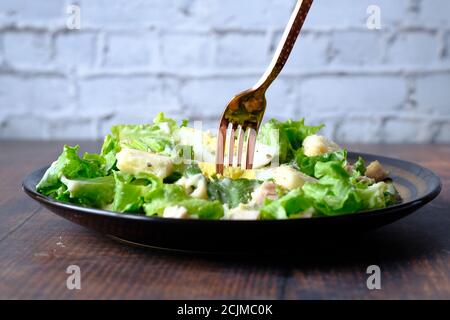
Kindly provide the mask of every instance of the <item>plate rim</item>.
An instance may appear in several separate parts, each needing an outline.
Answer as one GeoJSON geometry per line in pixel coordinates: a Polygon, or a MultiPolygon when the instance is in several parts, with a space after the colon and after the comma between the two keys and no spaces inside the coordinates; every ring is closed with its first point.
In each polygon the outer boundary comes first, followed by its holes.
{"type": "Polygon", "coordinates": [[[127,213],[123,213],[95,208],[85,207],[74,204],[61,202],[37,192],[34,187],[30,188],[27,182],[31,177],[41,171],[45,171],[50,165],[44,166],[27,174],[22,183],[22,190],[29,196],[41,204],[73,211],[92,214],[109,218],[131,220],[146,222],[169,223],[201,224],[240,225],[244,225],[249,224],[253,225],[293,223],[295,221],[301,221],[304,223],[308,223],[346,219],[350,217],[357,218],[363,218],[376,215],[386,214],[390,212],[416,206],[421,204],[424,205],[431,201],[438,196],[442,189],[442,182],[439,176],[433,171],[416,163],[401,159],[360,152],[352,152],[348,152],[349,157],[354,158],[360,156],[364,158],[375,158],[381,162],[386,160],[399,162],[403,165],[413,166],[424,172],[433,179],[436,184],[433,188],[418,198],[380,209],[368,210],[332,216],[320,216],[301,219],[263,220],[228,220],[214,219],[210,220],[204,219],[188,219],[166,218],[155,216],[148,216],[140,214],[127,213]]]}

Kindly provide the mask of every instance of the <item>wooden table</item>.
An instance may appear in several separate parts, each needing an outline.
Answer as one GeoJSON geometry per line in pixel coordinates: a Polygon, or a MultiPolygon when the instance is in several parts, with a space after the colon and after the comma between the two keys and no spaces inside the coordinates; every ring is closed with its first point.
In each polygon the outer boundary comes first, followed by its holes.
{"type": "MultiPolygon", "coordinates": [[[[427,298],[450,299],[450,145],[422,146],[406,145],[384,146],[353,146],[351,150],[375,153],[412,160],[437,172],[443,180],[443,191],[437,199],[416,213],[400,221],[367,234],[347,246],[288,256],[228,256],[185,254],[138,248],[124,245],[58,217],[31,200],[22,192],[20,182],[26,174],[54,160],[61,151],[62,142],[10,142],[0,142],[0,299],[118,299],[318,299],[427,298]],[[81,290],[68,290],[66,286],[68,265],[78,265],[81,270],[81,290]],[[368,290],[366,268],[375,264],[381,268],[381,290],[368,290]]],[[[83,151],[95,151],[99,146],[94,143],[81,143],[83,151]]]]}

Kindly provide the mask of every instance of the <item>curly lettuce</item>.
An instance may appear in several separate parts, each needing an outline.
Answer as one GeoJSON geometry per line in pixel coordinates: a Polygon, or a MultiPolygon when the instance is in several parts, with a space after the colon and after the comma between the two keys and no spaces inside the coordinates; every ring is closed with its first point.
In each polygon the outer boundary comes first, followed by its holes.
{"type": "Polygon", "coordinates": [[[36,187],[37,191],[45,195],[55,197],[61,192],[60,188],[64,185],[60,178],[64,177],[69,179],[80,178],[94,178],[104,176],[108,173],[108,166],[104,157],[100,155],[87,153],[81,158],[78,155],[79,146],[72,147],[65,145],[62,153],[46,172],[36,187]]]}
{"type": "Polygon", "coordinates": [[[153,124],[131,125],[116,125],[111,128],[111,135],[104,141],[108,145],[104,147],[106,152],[113,147],[107,147],[113,142],[120,147],[126,147],[139,150],[157,153],[169,156],[175,155],[176,151],[176,143],[179,127],[188,125],[185,119],[179,126],[175,120],[165,117],[164,113],[159,113],[153,121],[153,124]]]}
{"type": "Polygon", "coordinates": [[[181,206],[187,209],[188,213],[202,219],[220,219],[224,213],[222,205],[219,201],[212,201],[192,198],[187,195],[184,188],[175,184],[166,184],[156,188],[146,195],[145,199],[144,210],[147,215],[157,215],[162,216],[165,208],[173,206],[181,206]]]}
{"type": "Polygon", "coordinates": [[[312,208],[312,202],[305,194],[301,188],[299,188],[291,191],[277,200],[272,200],[266,199],[264,205],[261,209],[261,218],[270,220],[277,219],[287,219],[293,216],[306,211],[312,208]]]}
{"type": "Polygon", "coordinates": [[[231,208],[237,207],[241,203],[247,203],[251,198],[251,194],[256,187],[260,185],[260,182],[256,180],[246,179],[232,179],[226,178],[222,179],[214,178],[208,182],[208,195],[210,199],[214,200],[218,200],[227,205],[231,208]]]}
{"type": "Polygon", "coordinates": [[[298,121],[288,120],[284,122],[272,119],[261,126],[258,135],[258,141],[270,146],[278,147],[278,154],[280,163],[285,163],[291,161],[294,157],[297,150],[301,148],[304,139],[308,136],[317,133],[324,125],[314,126],[308,126],[304,124],[304,118],[298,121]]]}
{"type": "Polygon", "coordinates": [[[85,178],[69,179],[64,176],[60,178],[66,189],[58,196],[63,200],[85,206],[100,208],[106,208],[113,202],[115,193],[114,194],[115,184],[113,176],[109,176],[93,178],[85,178]]]}
{"type": "Polygon", "coordinates": [[[333,152],[318,156],[311,156],[309,157],[305,155],[302,148],[297,150],[295,157],[295,163],[299,170],[304,173],[310,176],[317,177],[315,173],[315,167],[318,162],[323,162],[338,161],[342,162],[347,160],[347,151],[345,149],[333,152]]]}
{"type": "Polygon", "coordinates": [[[153,175],[143,173],[136,176],[120,172],[121,171],[114,171],[115,191],[114,201],[112,207],[112,211],[125,212],[133,212],[137,213],[142,211],[143,206],[145,202],[145,196],[152,190],[162,185],[161,179],[153,175]]]}
{"type": "MultiPolygon", "coordinates": [[[[395,202],[395,189],[391,187],[389,183],[381,182],[371,185],[356,183],[350,174],[346,169],[343,161],[330,161],[328,162],[317,162],[315,166],[314,173],[320,180],[316,183],[306,182],[302,188],[306,197],[312,200],[314,208],[320,213],[327,215],[337,215],[347,213],[352,213],[363,210],[370,210],[384,207],[395,202]]],[[[357,166],[361,166],[360,162],[357,166]]]]}

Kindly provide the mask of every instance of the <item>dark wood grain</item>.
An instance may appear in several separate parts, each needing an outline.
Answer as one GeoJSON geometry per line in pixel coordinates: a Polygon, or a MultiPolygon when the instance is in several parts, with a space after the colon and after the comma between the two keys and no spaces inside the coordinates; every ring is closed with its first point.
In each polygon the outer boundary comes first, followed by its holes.
{"type": "MultiPolygon", "coordinates": [[[[185,254],[138,248],[121,244],[58,217],[31,200],[21,191],[20,182],[26,174],[54,160],[64,144],[55,142],[0,142],[0,298],[5,299],[96,299],[238,299],[242,298],[253,299],[372,299],[425,298],[450,299],[450,151],[449,145],[376,145],[368,146],[356,145],[349,149],[411,160],[430,168],[440,175],[443,183],[443,191],[437,199],[416,213],[400,221],[357,238],[316,250],[313,245],[314,241],[298,244],[311,250],[280,256],[229,256],[185,254]],[[372,264],[380,265],[382,275],[382,290],[369,291],[366,286],[366,267],[372,264]],[[80,265],[82,290],[67,290],[65,269],[70,265],[80,265]]],[[[98,147],[98,143],[81,143],[83,151],[93,151],[98,147]]]]}

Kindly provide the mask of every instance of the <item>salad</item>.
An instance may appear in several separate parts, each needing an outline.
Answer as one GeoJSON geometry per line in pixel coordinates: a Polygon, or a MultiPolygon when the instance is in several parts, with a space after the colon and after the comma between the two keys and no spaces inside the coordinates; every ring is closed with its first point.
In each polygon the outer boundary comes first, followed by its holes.
{"type": "Polygon", "coordinates": [[[261,126],[257,140],[253,169],[249,170],[226,166],[222,175],[215,174],[215,157],[216,137],[209,132],[189,127],[187,121],[178,123],[159,112],[152,124],[138,125],[115,125],[106,137],[99,154],[86,153],[82,156],[78,155],[78,146],[73,147],[65,145],[62,153],[46,172],[36,187],[39,193],[67,203],[125,213],[132,213],[169,218],[253,220],[304,218],[320,216],[334,216],[387,207],[400,201],[400,197],[386,171],[377,160],[367,165],[361,157],[352,164],[347,158],[347,151],[318,133],[323,126],[306,126],[303,119],[298,121],[289,120],[284,122],[272,119],[261,126]]]}

